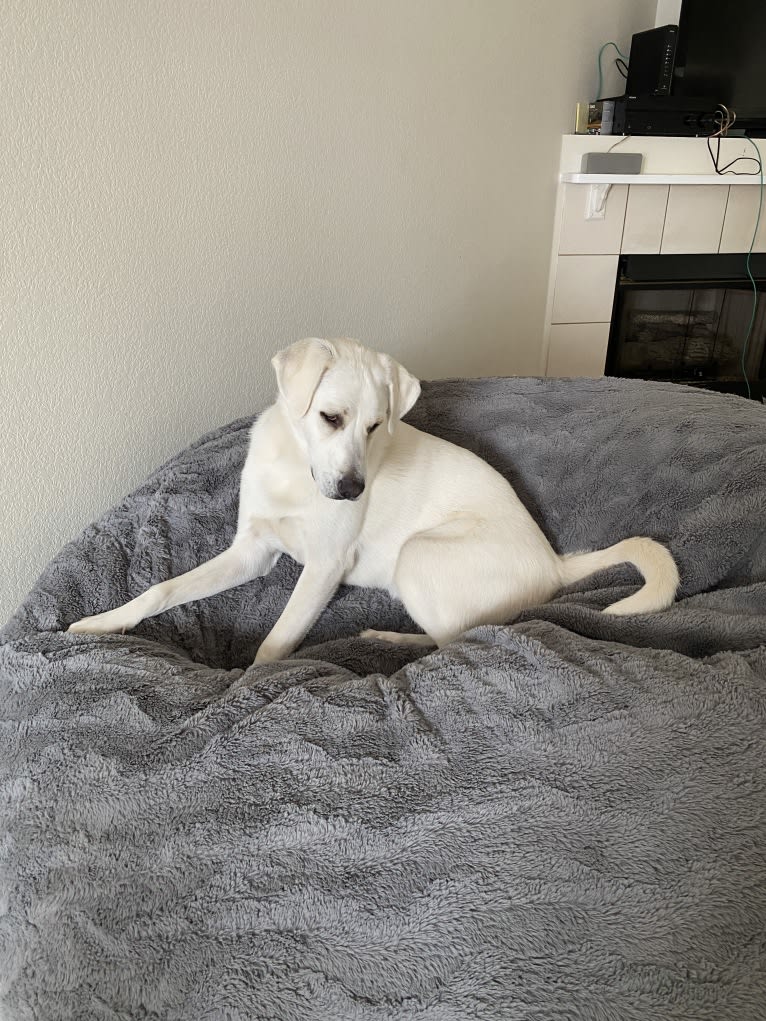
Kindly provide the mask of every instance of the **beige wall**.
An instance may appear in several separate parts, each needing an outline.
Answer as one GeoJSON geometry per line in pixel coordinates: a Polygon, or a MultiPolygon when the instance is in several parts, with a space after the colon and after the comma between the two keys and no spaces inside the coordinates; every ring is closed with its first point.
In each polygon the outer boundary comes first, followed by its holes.
{"type": "Polygon", "coordinates": [[[157,465],[200,433],[263,406],[273,390],[268,355],[304,334],[355,335],[394,354],[420,375],[535,373],[541,371],[541,345],[560,134],[571,127],[574,101],[593,94],[597,46],[609,38],[626,47],[632,31],[654,24],[654,0],[248,0],[5,0],[0,18],[0,215],[3,236],[0,287],[0,619],[5,619],[56,550],[157,465]]]}

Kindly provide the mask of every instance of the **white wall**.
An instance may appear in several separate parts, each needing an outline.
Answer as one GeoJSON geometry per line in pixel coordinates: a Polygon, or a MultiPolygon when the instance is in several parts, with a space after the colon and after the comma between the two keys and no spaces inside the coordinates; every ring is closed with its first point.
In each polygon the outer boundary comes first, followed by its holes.
{"type": "MultiPolygon", "coordinates": [[[[574,102],[594,94],[597,46],[612,38],[625,50],[632,32],[654,24],[655,0],[384,0],[5,0],[0,28],[0,210],[3,238],[0,284],[0,619],[6,618],[55,550],[171,454],[206,430],[264,406],[273,391],[268,356],[303,335],[354,335],[391,352],[420,375],[538,373],[560,135],[571,129],[574,102]]],[[[616,91],[618,81],[610,70],[604,87],[616,91]]]]}
{"type": "Polygon", "coordinates": [[[655,18],[655,26],[663,26],[669,24],[678,24],[680,15],[681,0],[657,0],[657,6],[655,18]]]}

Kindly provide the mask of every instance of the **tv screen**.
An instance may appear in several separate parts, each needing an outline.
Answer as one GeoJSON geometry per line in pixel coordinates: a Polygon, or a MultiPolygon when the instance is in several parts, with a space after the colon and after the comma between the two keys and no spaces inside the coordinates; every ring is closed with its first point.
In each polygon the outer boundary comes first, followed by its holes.
{"type": "Polygon", "coordinates": [[[682,0],[672,94],[694,98],[708,98],[715,103],[721,103],[736,112],[738,121],[766,119],[766,0],[732,0],[727,5],[718,0],[682,0]]]}

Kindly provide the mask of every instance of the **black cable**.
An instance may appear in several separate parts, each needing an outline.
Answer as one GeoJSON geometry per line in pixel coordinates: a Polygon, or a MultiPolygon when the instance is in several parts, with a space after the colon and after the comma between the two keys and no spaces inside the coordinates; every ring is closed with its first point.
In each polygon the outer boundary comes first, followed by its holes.
{"type": "Polygon", "coordinates": [[[762,174],[762,165],[759,159],[747,156],[738,157],[721,167],[719,166],[721,138],[736,121],[736,113],[720,103],[713,120],[718,124],[718,130],[712,133],[706,137],[706,143],[716,174],[720,175],[729,174],[737,176],[757,176],[762,174]],[[738,171],[728,169],[740,161],[755,162],[758,169],[754,171],[738,171]],[[711,143],[712,137],[716,139],[717,143],[716,153],[714,157],[711,143]]]}
{"type": "Polygon", "coordinates": [[[616,58],[615,63],[618,71],[625,80],[628,76],[628,66],[626,62],[621,58],[616,58]]]}
{"type": "Polygon", "coordinates": [[[721,134],[717,131],[714,135],[707,136],[706,141],[708,149],[716,174],[721,175],[729,174],[737,176],[758,176],[761,171],[761,163],[754,157],[745,156],[736,158],[723,166],[719,168],[721,134]],[[729,168],[741,161],[754,162],[759,169],[752,171],[742,171],[730,170],[729,168]],[[711,144],[711,138],[715,138],[717,142],[717,150],[714,156],[711,144]]]}

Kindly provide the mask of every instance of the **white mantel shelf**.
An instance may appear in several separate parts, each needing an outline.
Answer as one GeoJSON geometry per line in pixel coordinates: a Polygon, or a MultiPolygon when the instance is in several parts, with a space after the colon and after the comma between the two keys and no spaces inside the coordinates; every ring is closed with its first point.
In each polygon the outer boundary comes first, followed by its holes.
{"type": "Polygon", "coordinates": [[[640,174],[622,175],[575,173],[561,173],[560,178],[562,183],[595,185],[600,184],[641,185],[729,185],[751,184],[760,185],[761,181],[759,174],[749,175],[734,175],[668,174],[640,174]]]}

